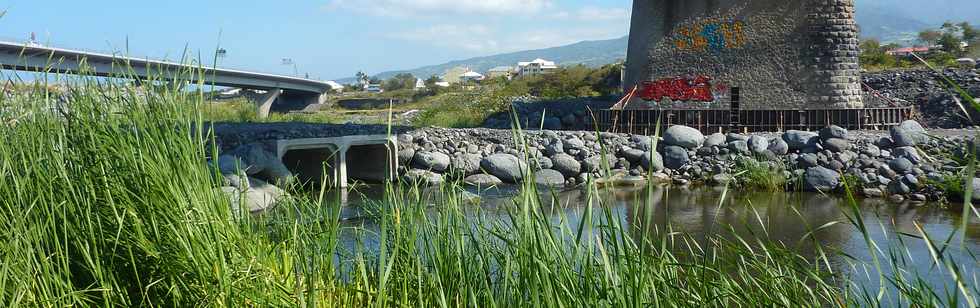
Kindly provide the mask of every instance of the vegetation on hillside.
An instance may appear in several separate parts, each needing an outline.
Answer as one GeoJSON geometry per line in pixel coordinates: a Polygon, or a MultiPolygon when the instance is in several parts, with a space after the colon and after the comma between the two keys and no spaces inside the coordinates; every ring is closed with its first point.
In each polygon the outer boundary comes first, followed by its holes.
{"type": "MultiPolygon", "coordinates": [[[[961,57],[980,58],[980,31],[967,22],[956,23],[948,22],[938,29],[929,29],[921,31],[918,35],[918,42],[921,46],[930,47],[938,46],[938,50],[932,50],[927,53],[920,54],[931,66],[939,67],[958,66],[956,59],[961,57]],[[963,48],[961,43],[966,43],[967,47],[963,48]]],[[[860,47],[860,59],[862,67],[869,69],[911,68],[923,65],[911,56],[893,56],[885,52],[903,47],[897,44],[882,45],[878,40],[873,38],[862,40],[860,47]]]]}

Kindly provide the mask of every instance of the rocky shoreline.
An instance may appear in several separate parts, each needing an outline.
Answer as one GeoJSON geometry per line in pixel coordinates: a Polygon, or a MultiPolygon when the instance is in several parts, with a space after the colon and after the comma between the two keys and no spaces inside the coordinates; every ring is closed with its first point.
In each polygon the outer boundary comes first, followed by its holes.
{"type": "Polygon", "coordinates": [[[411,180],[435,184],[451,178],[459,178],[472,185],[484,185],[523,182],[521,168],[535,169],[535,182],[542,185],[557,186],[575,186],[589,179],[611,178],[635,179],[652,174],[652,181],[682,185],[697,183],[719,184],[739,180],[740,164],[749,161],[781,173],[787,189],[823,192],[840,191],[846,176],[852,189],[868,197],[918,201],[948,199],[939,184],[956,175],[963,167],[955,159],[967,136],[951,135],[933,137],[915,121],[908,121],[888,132],[850,132],[834,125],[818,132],[788,131],[784,133],[728,134],[718,133],[706,136],[691,127],[673,126],[665,131],[662,138],[656,139],[646,136],[605,133],[578,132],[530,131],[522,133],[527,149],[515,146],[513,132],[497,130],[422,129],[399,134],[401,173],[411,180]]]}

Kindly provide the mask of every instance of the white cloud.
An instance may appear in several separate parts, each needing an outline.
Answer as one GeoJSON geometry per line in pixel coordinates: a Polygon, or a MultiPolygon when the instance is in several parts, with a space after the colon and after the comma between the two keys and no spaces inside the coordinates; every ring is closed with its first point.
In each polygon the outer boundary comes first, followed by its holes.
{"type": "Polygon", "coordinates": [[[624,8],[603,8],[591,6],[587,6],[574,11],[561,11],[553,14],[553,17],[560,19],[573,19],[583,21],[611,21],[620,20],[627,21],[630,19],[631,15],[630,11],[624,8]]]}
{"type": "Polygon", "coordinates": [[[466,14],[531,14],[536,13],[552,5],[553,0],[331,0],[326,7],[331,10],[348,10],[382,16],[423,16],[433,14],[459,13],[466,14]]]}

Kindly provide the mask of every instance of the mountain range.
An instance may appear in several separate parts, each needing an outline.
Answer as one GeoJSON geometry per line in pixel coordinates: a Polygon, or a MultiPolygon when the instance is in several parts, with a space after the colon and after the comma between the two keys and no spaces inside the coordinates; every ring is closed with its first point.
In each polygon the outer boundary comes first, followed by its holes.
{"type": "MultiPolygon", "coordinates": [[[[980,16],[980,0],[931,0],[927,6],[923,0],[857,0],[857,19],[863,38],[876,38],[886,43],[891,42],[909,44],[913,43],[918,32],[925,29],[938,27],[942,22],[948,20],[977,20],[970,15],[980,16]]],[[[585,41],[563,46],[533,50],[521,51],[454,61],[412,69],[382,72],[373,76],[382,79],[386,79],[400,73],[409,73],[421,78],[442,74],[448,69],[462,65],[478,72],[484,72],[497,66],[512,66],[521,61],[528,61],[538,58],[554,61],[560,65],[570,65],[581,64],[594,67],[617,62],[625,59],[628,42],[628,35],[623,37],[606,40],[585,41]]],[[[336,81],[344,83],[354,82],[355,78],[344,78],[336,81]]]]}

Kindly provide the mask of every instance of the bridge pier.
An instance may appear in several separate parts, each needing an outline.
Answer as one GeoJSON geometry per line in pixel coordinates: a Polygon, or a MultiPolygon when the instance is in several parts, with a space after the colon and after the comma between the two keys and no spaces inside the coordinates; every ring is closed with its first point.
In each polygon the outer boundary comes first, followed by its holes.
{"type": "Polygon", "coordinates": [[[259,97],[257,100],[258,109],[257,114],[259,118],[266,118],[271,111],[272,105],[278,100],[282,93],[282,89],[274,89],[270,90],[267,90],[267,93],[259,97]]]}

